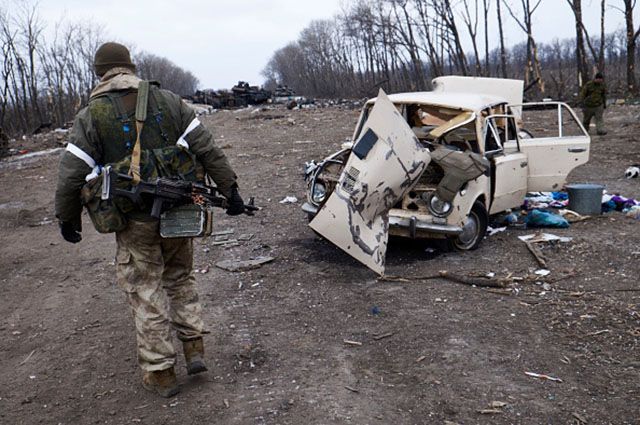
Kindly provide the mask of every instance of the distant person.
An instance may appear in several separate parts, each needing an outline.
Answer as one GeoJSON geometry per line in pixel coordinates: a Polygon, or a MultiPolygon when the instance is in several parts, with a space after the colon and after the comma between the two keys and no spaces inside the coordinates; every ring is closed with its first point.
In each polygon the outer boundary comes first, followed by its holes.
{"type": "Polygon", "coordinates": [[[580,96],[580,102],[582,106],[583,114],[583,124],[588,133],[592,117],[595,117],[596,129],[598,135],[605,135],[608,133],[605,129],[603,118],[603,113],[606,108],[606,88],[603,75],[601,72],[595,73],[594,79],[583,86],[580,96]]]}
{"type": "MultiPolygon", "coordinates": [[[[81,190],[87,177],[102,165],[117,163],[141,154],[134,152],[134,147],[143,149],[170,149],[178,143],[193,153],[228,201],[227,215],[237,215],[244,212],[245,205],[238,192],[236,176],[222,150],[215,145],[211,133],[199,122],[194,113],[178,96],[153,84],[148,85],[147,118],[144,122],[138,147],[135,113],[140,82],[126,46],[116,43],[105,43],[96,50],[94,64],[95,72],[101,79],[91,94],[88,105],[77,114],[66,151],[61,158],[55,201],[55,208],[63,238],[73,244],[81,241],[81,190]]],[[[202,309],[196,289],[193,268],[193,244],[190,238],[162,239],[159,233],[159,221],[150,216],[150,209],[141,208],[126,214],[126,228],[117,232],[116,278],[118,286],[125,292],[133,314],[137,338],[138,363],[144,372],[142,383],[145,388],[164,397],[171,397],[179,391],[175,372],[176,356],[171,333],[172,328],[182,342],[188,374],[205,372],[203,336],[207,332],[201,317],[202,309]]],[[[167,166],[161,158],[159,166],[167,166]]]]}

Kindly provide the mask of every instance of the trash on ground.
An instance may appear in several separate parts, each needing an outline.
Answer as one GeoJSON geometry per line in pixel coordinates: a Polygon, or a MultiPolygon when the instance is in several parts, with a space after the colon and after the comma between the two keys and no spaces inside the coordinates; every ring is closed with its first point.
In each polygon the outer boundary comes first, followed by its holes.
{"type": "Polygon", "coordinates": [[[507,227],[506,226],[497,228],[493,228],[490,226],[487,227],[488,236],[492,236],[498,233],[503,232],[505,231],[507,227]]]}
{"type": "Polygon", "coordinates": [[[607,212],[616,211],[625,213],[635,206],[640,206],[640,201],[632,198],[627,198],[618,194],[611,195],[605,192],[602,197],[602,212],[607,212]]]}
{"type": "Polygon", "coordinates": [[[510,282],[510,278],[488,278],[486,274],[466,275],[454,274],[444,270],[432,275],[413,277],[389,276],[383,276],[378,278],[379,281],[398,282],[407,282],[437,279],[442,278],[454,282],[478,287],[505,288],[510,282]]]}
{"type": "Polygon", "coordinates": [[[215,232],[214,232],[210,235],[215,238],[215,237],[225,235],[229,235],[234,233],[234,229],[227,229],[215,232]]]}
{"type": "Polygon", "coordinates": [[[356,341],[348,340],[344,339],[346,340],[343,340],[343,343],[347,345],[357,346],[361,346],[363,345],[362,342],[356,341]]]}
{"type": "Polygon", "coordinates": [[[386,333],[378,335],[374,335],[373,339],[377,341],[380,340],[390,337],[394,335],[394,332],[390,332],[386,333]]]}
{"type": "Polygon", "coordinates": [[[224,245],[222,246],[227,246],[231,244],[239,245],[238,243],[238,239],[221,239],[223,240],[218,240],[211,243],[212,246],[219,246],[224,245]]]}
{"type": "Polygon", "coordinates": [[[290,204],[297,203],[298,201],[298,199],[294,196],[286,196],[286,197],[278,203],[283,204],[290,204]]]}
{"type": "Polygon", "coordinates": [[[628,209],[628,211],[624,214],[628,217],[640,220],[640,206],[636,205],[635,205],[628,209]]]}
{"type": "Polygon", "coordinates": [[[625,172],[625,177],[628,179],[634,178],[638,178],[640,175],[640,165],[635,165],[627,168],[625,172]]]}
{"type": "Polygon", "coordinates": [[[540,249],[535,243],[539,241],[523,240],[527,248],[534,257],[540,267],[545,268],[547,267],[546,260],[540,249]]]}
{"type": "Polygon", "coordinates": [[[523,204],[523,209],[528,210],[546,208],[566,208],[569,202],[568,199],[568,193],[564,192],[535,192],[533,193],[528,193],[523,204]]]}
{"type": "Polygon", "coordinates": [[[571,223],[583,221],[588,219],[592,216],[586,215],[582,215],[574,211],[567,209],[561,209],[557,212],[571,223]]]}
{"type": "Polygon", "coordinates": [[[258,268],[265,264],[273,261],[275,259],[272,257],[256,257],[258,258],[247,260],[227,260],[221,261],[215,264],[215,266],[221,269],[233,272],[246,271],[258,268]]]}
{"type": "Polygon", "coordinates": [[[573,239],[570,237],[563,237],[559,236],[549,233],[544,233],[538,232],[536,233],[527,235],[519,236],[518,237],[521,241],[534,243],[543,242],[551,242],[555,241],[564,242],[569,242],[573,239]]]}
{"type": "Polygon", "coordinates": [[[543,380],[547,380],[557,382],[563,382],[562,379],[548,375],[544,374],[541,374],[533,372],[527,372],[526,370],[525,374],[528,376],[536,378],[543,380]]]}
{"type": "Polygon", "coordinates": [[[538,209],[533,209],[535,210],[530,211],[525,218],[525,223],[530,227],[541,227],[564,228],[569,228],[569,222],[565,218],[558,214],[554,214],[549,212],[538,209]]]}
{"type": "Polygon", "coordinates": [[[537,275],[542,276],[547,276],[551,274],[551,271],[546,269],[540,269],[533,272],[537,275]]]}
{"type": "Polygon", "coordinates": [[[499,414],[503,413],[502,410],[496,409],[482,409],[477,411],[479,412],[477,413],[484,414],[499,414]]]}

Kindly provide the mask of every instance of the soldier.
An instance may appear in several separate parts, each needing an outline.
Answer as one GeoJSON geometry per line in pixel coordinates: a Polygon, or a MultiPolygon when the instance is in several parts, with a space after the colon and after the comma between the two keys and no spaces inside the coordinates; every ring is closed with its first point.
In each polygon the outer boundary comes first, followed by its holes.
{"type": "Polygon", "coordinates": [[[597,135],[606,135],[607,133],[604,126],[603,115],[604,109],[606,109],[606,88],[603,75],[601,72],[597,72],[593,80],[584,85],[581,91],[580,97],[580,101],[582,105],[583,113],[583,124],[586,130],[589,131],[590,121],[595,116],[596,126],[597,135]]]}
{"type": "MultiPolygon", "coordinates": [[[[171,338],[171,328],[175,329],[182,343],[188,374],[196,374],[207,370],[204,360],[203,334],[207,333],[201,318],[201,307],[195,287],[192,238],[160,239],[158,220],[152,218],[146,210],[127,213],[127,228],[116,233],[117,249],[117,284],[125,292],[133,314],[137,336],[138,362],[143,371],[142,386],[164,397],[170,397],[178,393],[175,370],[176,354],[171,338]]],[[[94,164],[103,165],[120,161],[132,154],[132,140],[136,140],[135,127],[130,124],[136,105],[138,83],[142,81],[134,75],[135,68],[127,48],[119,43],[104,43],[95,53],[95,72],[101,79],[91,94],[88,105],[76,115],[68,146],[60,161],[58,183],[55,198],[56,216],[59,220],[63,239],[75,244],[81,240],[81,205],[80,191],[94,164]]],[[[219,190],[230,202],[226,213],[234,216],[244,212],[245,205],[238,192],[237,179],[222,150],[215,146],[211,133],[199,122],[194,113],[178,96],[152,84],[149,91],[149,113],[140,136],[142,149],[160,148],[174,145],[178,141],[185,143],[216,183],[219,190]]]]}

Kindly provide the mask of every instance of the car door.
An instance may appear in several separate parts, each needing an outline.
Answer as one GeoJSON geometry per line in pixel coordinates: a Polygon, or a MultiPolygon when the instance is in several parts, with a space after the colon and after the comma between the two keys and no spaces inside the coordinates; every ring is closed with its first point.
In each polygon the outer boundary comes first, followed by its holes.
{"type": "Polygon", "coordinates": [[[379,274],[384,274],[385,261],[388,236],[388,212],[412,187],[430,162],[429,150],[419,142],[405,120],[381,89],[348,159],[335,190],[310,223],[311,228],[362,263],[379,274]]]}
{"type": "Polygon", "coordinates": [[[489,214],[495,214],[521,205],[527,191],[528,168],[527,155],[520,151],[516,131],[515,122],[513,116],[505,115],[493,115],[486,118],[485,135],[485,155],[492,160],[492,173],[491,177],[492,187],[492,199],[489,214]]]}
{"type": "Polygon", "coordinates": [[[523,117],[542,111],[547,111],[546,119],[538,120],[538,128],[524,127],[533,137],[521,138],[520,143],[520,148],[527,156],[529,173],[528,178],[528,191],[554,191],[561,190],[565,183],[570,172],[578,166],[586,163],[589,158],[590,137],[586,132],[575,114],[568,105],[560,102],[543,102],[523,104],[523,117]]]}

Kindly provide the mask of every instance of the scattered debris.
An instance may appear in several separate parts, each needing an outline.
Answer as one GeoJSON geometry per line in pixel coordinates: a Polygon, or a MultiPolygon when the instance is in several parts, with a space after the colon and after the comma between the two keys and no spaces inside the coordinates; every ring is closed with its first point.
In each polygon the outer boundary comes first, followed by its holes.
{"type": "Polygon", "coordinates": [[[503,413],[503,408],[507,406],[507,403],[500,401],[492,401],[487,408],[479,410],[478,409],[478,413],[483,414],[489,415],[492,414],[499,414],[503,413]]]}
{"type": "Polygon", "coordinates": [[[228,399],[224,398],[226,399],[223,399],[223,402],[226,408],[228,409],[230,407],[230,403],[229,403],[228,399]]]}
{"type": "Polygon", "coordinates": [[[582,424],[586,424],[588,423],[586,418],[583,416],[573,411],[572,416],[576,419],[582,424]]]}
{"type": "Polygon", "coordinates": [[[234,229],[233,228],[231,229],[227,229],[212,233],[211,236],[215,238],[216,237],[225,235],[229,235],[234,233],[234,229]]]}
{"type": "Polygon", "coordinates": [[[499,414],[503,413],[502,410],[496,409],[481,409],[483,410],[478,410],[478,413],[483,414],[499,414]]]}
{"type": "Polygon", "coordinates": [[[525,218],[525,223],[530,227],[541,227],[564,228],[569,228],[569,222],[561,215],[552,213],[548,211],[544,211],[539,209],[535,209],[530,211],[525,218]]]}
{"type": "Polygon", "coordinates": [[[363,345],[362,342],[354,341],[345,339],[343,342],[348,345],[358,346],[362,346],[363,345]]]}
{"type": "Polygon", "coordinates": [[[504,232],[507,228],[506,226],[497,228],[493,228],[490,226],[487,227],[488,236],[492,236],[498,233],[504,232]]]}
{"type": "Polygon", "coordinates": [[[382,334],[378,335],[376,335],[372,338],[377,341],[380,340],[393,336],[396,333],[392,332],[382,334]]]}
{"type": "Polygon", "coordinates": [[[537,378],[543,380],[547,380],[555,382],[563,382],[562,379],[548,375],[544,374],[540,374],[532,372],[525,372],[526,375],[532,377],[537,378]]]}
{"type": "Polygon", "coordinates": [[[350,391],[354,393],[359,393],[359,390],[358,390],[354,388],[349,386],[347,386],[343,387],[350,391]]]}
{"type": "Polygon", "coordinates": [[[567,209],[562,209],[558,211],[560,215],[561,215],[571,223],[583,221],[588,219],[592,217],[588,215],[582,215],[574,211],[567,209]]]}
{"type": "Polygon", "coordinates": [[[454,282],[472,286],[496,288],[505,288],[511,281],[507,278],[489,278],[485,275],[473,275],[465,276],[445,271],[439,271],[437,274],[425,276],[407,278],[398,276],[382,276],[377,279],[381,281],[396,282],[406,282],[437,279],[442,278],[454,282]]]}
{"type": "Polygon", "coordinates": [[[537,275],[542,276],[547,276],[551,274],[551,271],[550,271],[546,269],[540,269],[533,272],[537,275]]]}
{"type": "Polygon", "coordinates": [[[23,361],[19,363],[19,367],[20,366],[24,364],[32,357],[36,350],[33,350],[23,361]]]}
{"type": "Polygon", "coordinates": [[[423,356],[425,355],[421,356],[416,359],[416,363],[420,363],[421,362],[427,358],[427,356],[423,356]]]}
{"type": "Polygon", "coordinates": [[[232,272],[236,272],[252,270],[258,268],[267,263],[273,262],[274,258],[272,257],[261,256],[254,259],[236,261],[238,260],[227,260],[221,261],[215,264],[215,266],[224,270],[232,272]]]}
{"type": "Polygon", "coordinates": [[[533,234],[518,236],[519,239],[525,242],[537,243],[540,242],[551,242],[555,241],[564,242],[568,242],[572,241],[572,237],[561,237],[553,234],[547,233],[538,232],[533,234]]]}
{"type": "Polygon", "coordinates": [[[215,241],[210,244],[213,246],[226,246],[231,244],[235,244],[239,245],[238,243],[238,239],[225,239],[221,240],[215,241]]]}
{"type": "Polygon", "coordinates": [[[600,335],[605,333],[609,333],[612,331],[608,329],[604,329],[604,330],[593,332],[585,335],[588,336],[595,336],[600,335]]]}
{"type": "Polygon", "coordinates": [[[298,199],[294,196],[286,196],[286,197],[278,203],[283,204],[290,204],[297,203],[298,201],[298,199]]]}

